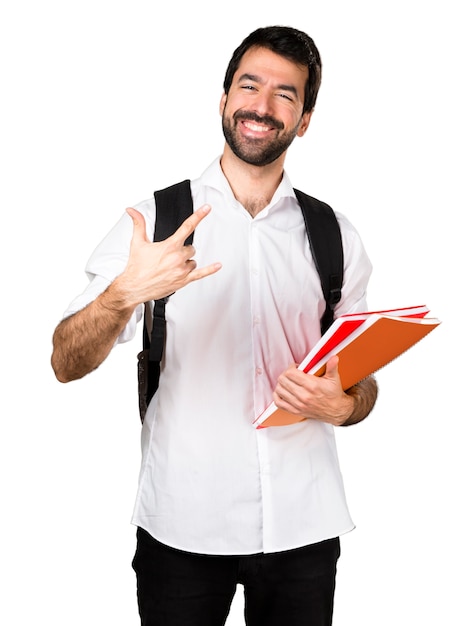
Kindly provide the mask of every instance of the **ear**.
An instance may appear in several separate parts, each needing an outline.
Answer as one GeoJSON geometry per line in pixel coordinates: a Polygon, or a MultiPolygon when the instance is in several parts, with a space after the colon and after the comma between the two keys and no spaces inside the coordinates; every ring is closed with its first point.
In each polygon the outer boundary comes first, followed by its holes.
{"type": "Polygon", "coordinates": [[[225,93],[223,93],[221,97],[219,108],[219,112],[222,117],[223,112],[227,99],[227,94],[225,93]]]}
{"type": "Polygon", "coordinates": [[[309,126],[313,111],[308,111],[310,112],[305,112],[302,116],[299,126],[297,134],[298,137],[302,137],[306,132],[309,126]]]}

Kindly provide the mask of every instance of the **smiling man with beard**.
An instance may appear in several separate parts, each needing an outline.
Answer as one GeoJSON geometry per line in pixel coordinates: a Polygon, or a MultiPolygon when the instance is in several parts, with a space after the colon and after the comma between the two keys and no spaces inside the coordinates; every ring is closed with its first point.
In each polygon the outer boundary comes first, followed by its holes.
{"type": "MultiPolygon", "coordinates": [[[[144,626],[223,626],[238,583],[245,587],[245,622],[251,626],[327,626],[331,624],[340,535],[354,528],[347,507],[335,446],[335,427],[357,423],[370,414],[378,391],[373,377],[343,392],[335,358],[330,360],[323,378],[306,375],[295,367],[320,336],[320,321],[325,303],[296,195],[283,166],[290,143],[307,132],[320,84],[322,64],[316,46],[308,34],[290,27],[274,26],[254,30],[235,51],[227,69],[220,106],[225,142],[223,152],[190,187],[197,211],[170,238],[156,244],[147,238],[155,226],[154,198],[129,208],[91,256],[86,268],[91,284],[70,304],[54,334],[52,362],[57,377],[62,383],[82,377],[101,365],[115,344],[132,339],[143,312],[143,304],[172,294],[167,305],[167,334],[159,386],[147,410],[142,431],[142,463],[132,523],[137,526],[137,547],[133,565],[136,572],[139,610],[144,626]],[[274,397],[277,406],[308,419],[290,426],[256,430],[251,423],[274,397]],[[194,230],[194,246],[184,246],[185,237],[194,230]]],[[[344,282],[336,316],[366,310],[366,289],[372,267],[356,230],[343,215],[337,214],[344,246],[344,282]]]]}
{"type": "Polygon", "coordinates": [[[303,135],[309,123],[311,112],[305,116],[298,111],[303,100],[303,90],[300,94],[294,83],[301,81],[303,88],[308,74],[307,68],[300,66],[295,74],[292,65],[289,61],[272,73],[271,69],[279,59],[268,49],[254,47],[245,53],[236,74],[229,85],[225,84],[225,92],[221,102],[221,112],[224,136],[228,147],[236,157],[247,164],[262,167],[270,164],[281,157],[297,135],[303,135]],[[269,103],[270,93],[273,89],[278,90],[280,103],[287,105],[274,107],[269,103]],[[293,118],[287,120],[291,125],[295,122],[294,126],[286,128],[285,123],[286,114],[293,118]],[[267,112],[277,112],[284,119],[277,119],[267,112]],[[232,105],[232,109],[236,108],[233,115],[227,110],[229,101],[232,105]],[[266,114],[262,115],[257,112],[265,110],[266,114]],[[245,72],[244,68],[251,68],[249,72],[245,72]]]}

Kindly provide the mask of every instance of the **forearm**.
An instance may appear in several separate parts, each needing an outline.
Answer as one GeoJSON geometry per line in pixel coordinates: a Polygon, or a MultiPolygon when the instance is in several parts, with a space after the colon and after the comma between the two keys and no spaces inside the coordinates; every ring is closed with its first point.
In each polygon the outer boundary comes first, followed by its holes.
{"type": "Polygon", "coordinates": [[[117,338],[128,322],[138,303],[132,302],[129,298],[120,288],[118,279],[99,296],[85,308],[59,323],[53,335],[53,351],[51,359],[51,364],[57,378],[60,382],[68,382],[81,378],[95,369],[104,361],[110,352],[117,338]]]}
{"type": "Polygon", "coordinates": [[[378,389],[376,380],[374,376],[370,376],[350,388],[345,393],[354,400],[353,406],[353,410],[349,417],[343,422],[342,426],[348,426],[358,423],[367,417],[373,408],[377,399],[378,389]]]}

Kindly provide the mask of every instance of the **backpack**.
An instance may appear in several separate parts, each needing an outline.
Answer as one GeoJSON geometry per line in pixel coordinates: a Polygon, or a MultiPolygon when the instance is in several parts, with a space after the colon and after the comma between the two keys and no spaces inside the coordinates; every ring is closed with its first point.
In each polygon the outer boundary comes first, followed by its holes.
{"type": "MultiPolygon", "coordinates": [[[[340,301],[343,281],[343,267],[344,259],[340,227],[331,206],[295,189],[295,193],[303,213],[308,239],[315,264],[320,277],[326,307],[321,322],[321,333],[324,334],[333,321],[335,304],[340,301]]],[[[165,339],[165,306],[170,296],[154,301],[152,329],[150,337],[145,320],[143,326],[143,349],[138,355],[138,385],[140,418],[143,422],[149,404],[158,387],[160,374],[160,364],[163,354],[165,339]]],[[[180,225],[193,211],[193,203],[189,179],[155,192],[156,213],[154,241],[161,241],[172,235],[180,225]]],[[[193,233],[185,240],[185,245],[191,245],[193,238],[193,233]]]]}

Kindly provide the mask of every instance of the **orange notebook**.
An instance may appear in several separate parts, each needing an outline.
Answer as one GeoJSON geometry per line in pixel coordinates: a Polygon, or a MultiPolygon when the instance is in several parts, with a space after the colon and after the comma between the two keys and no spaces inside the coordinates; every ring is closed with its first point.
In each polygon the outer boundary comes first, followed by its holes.
{"type": "MultiPolygon", "coordinates": [[[[334,354],[339,357],[339,372],[343,389],[347,389],[381,368],[414,345],[440,324],[438,319],[425,317],[429,310],[424,306],[363,313],[342,316],[336,319],[332,325],[297,368],[307,373],[322,376],[325,370],[325,364],[334,354]]],[[[280,409],[272,402],[253,423],[256,428],[287,425],[307,419],[280,409]]]]}

